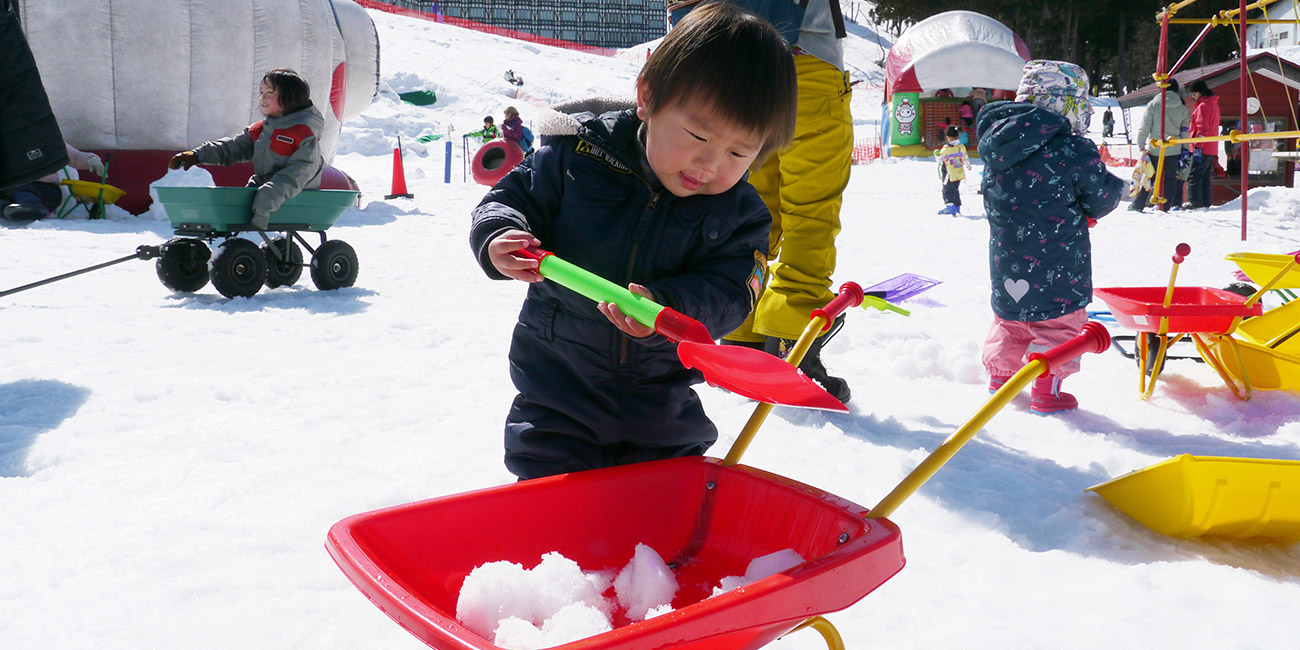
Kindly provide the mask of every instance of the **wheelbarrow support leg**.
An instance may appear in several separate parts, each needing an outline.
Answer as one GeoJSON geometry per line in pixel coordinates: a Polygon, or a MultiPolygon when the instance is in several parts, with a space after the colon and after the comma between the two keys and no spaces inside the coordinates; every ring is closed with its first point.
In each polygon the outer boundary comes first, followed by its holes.
{"type": "Polygon", "coordinates": [[[846,650],[841,636],[830,621],[821,616],[816,616],[808,619],[792,630],[787,635],[809,627],[813,628],[820,633],[827,644],[829,650],[846,650]]]}

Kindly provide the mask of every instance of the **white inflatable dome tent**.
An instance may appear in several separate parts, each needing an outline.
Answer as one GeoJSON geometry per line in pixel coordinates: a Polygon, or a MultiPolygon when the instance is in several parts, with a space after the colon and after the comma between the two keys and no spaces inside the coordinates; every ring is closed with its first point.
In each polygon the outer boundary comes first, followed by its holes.
{"type": "MultiPolygon", "coordinates": [[[[113,155],[108,181],[128,191],[118,204],[136,213],[148,207],[147,185],[164,174],[169,154],[234,134],[262,118],[256,104],[260,77],[269,69],[288,66],[303,75],[310,84],[312,99],[325,118],[325,129],[320,138],[327,165],[333,159],[342,122],[360,114],[373,101],[379,86],[379,45],[376,29],[366,10],[349,0],[114,0],[110,2],[70,2],[66,0],[22,0],[20,17],[65,140],[77,148],[113,155]]],[[[251,166],[211,170],[219,185],[242,185],[251,173],[251,166]]],[[[323,180],[324,187],[356,186],[346,175],[329,167],[323,180]]]]}
{"type": "MultiPolygon", "coordinates": [[[[992,18],[972,11],[949,11],[928,18],[908,28],[898,39],[885,59],[886,80],[883,128],[890,156],[929,156],[941,138],[946,119],[957,125],[957,109],[972,89],[989,89],[994,98],[1009,92],[1013,95],[1030,54],[1023,40],[1003,24],[992,18]],[[954,98],[935,97],[936,92],[952,89],[954,98]]],[[[968,148],[974,149],[974,139],[968,148]]]]}

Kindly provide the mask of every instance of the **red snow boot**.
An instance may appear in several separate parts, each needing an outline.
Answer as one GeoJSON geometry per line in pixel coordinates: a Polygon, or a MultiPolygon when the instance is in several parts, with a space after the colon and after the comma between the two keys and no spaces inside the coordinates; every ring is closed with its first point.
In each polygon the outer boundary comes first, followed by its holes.
{"type": "Polygon", "coordinates": [[[988,393],[994,393],[1000,389],[1012,376],[1007,376],[991,375],[988,387],[988,393]]]}
{"type": "Polygon", "coordinates": [[[1053,375],[1046,375],[1036,379],[1031,391],[1031,411],[1041,414],[1046,414],[1077,409],[1078,401],[1072,394],[1061,392],[1060,387],[1061,379],[1053,375]]]}

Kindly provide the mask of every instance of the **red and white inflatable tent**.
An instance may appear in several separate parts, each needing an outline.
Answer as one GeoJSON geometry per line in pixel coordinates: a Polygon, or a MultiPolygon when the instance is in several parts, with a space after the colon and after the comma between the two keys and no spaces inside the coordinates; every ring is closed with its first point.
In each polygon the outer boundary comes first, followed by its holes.
{"type": "MultiPolygon", "coordinates": [[[[288,66],[303,75],[311,86],[312,100],[326,119],[320,143],[327,164],[333,160],[342,122],[360,114],[373,100],[379,88],[379,45],[376,27],[364,8],[349,0],[114,0],[110,2],[71,2],[67,0],[23,0],[19,15],[64,139],[79,149],[112,155],[108,182],[128,191],[118,204],[135,213],[148,208],[148,184],[164,175],[170,154],[237,133],[262,117],[256,105],[260,77],[269,69],[288,66]]],[[[252,172],[250,164],[228,168],[210,168],[218,184],[242,185],[252,172]]],[[[345,174],[327,167],[322,186],[332,189],[354,183],[345,174]]]]}
{"type": "Polygon", "coordinates": [[[957,87],[980,87],[998,89],[1016,89],[1024,66],[1030,57],[1028,48],[1018,36],[997,20],[972,11],[949,11],[928,18],[908,28],[899,38],[886,57],[886,101],[896,92],[924,92],[957,87]]]}

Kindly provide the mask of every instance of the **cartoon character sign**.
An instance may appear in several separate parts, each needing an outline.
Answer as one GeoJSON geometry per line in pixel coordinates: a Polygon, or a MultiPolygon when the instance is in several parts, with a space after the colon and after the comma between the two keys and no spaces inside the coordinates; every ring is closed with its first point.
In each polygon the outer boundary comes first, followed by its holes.
{"type": "Polygon", "coordinates": [[[916,108],[911,103],[909,98],[903,98],[895,111],[895,116],[898,126],[898,131],[900,135],[912,135],[914,132],[914,127],[917,114],[916,108]]]}

